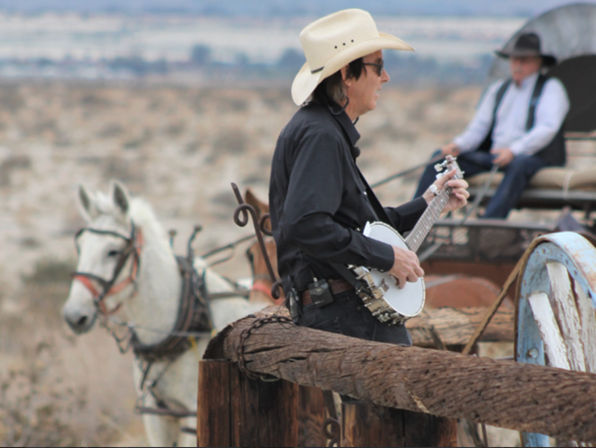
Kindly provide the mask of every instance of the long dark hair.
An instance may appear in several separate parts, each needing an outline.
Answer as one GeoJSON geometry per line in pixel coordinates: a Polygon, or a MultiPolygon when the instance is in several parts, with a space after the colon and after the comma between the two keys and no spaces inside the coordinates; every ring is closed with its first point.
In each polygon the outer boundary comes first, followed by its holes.
{"type": "MultiPolygon", "coordinates": [[[[339,70],[323,80],[316,88],[312,95],[312,100],[322,104],[326,104],[335,103],[339,105],[343,103],[347,98],[344,92],[342,82],[341,70],[339,70]]],[[[347,67],[346,77],[349,78],[359,79],[364,68],[363,58],[361,57],[349,63],[347,67]]]]}

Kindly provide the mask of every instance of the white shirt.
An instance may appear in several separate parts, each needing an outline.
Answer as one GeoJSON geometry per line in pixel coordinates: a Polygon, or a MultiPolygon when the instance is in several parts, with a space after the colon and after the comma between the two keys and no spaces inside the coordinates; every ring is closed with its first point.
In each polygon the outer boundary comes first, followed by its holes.
{"type": "MultiPolygon", "coordinates": [[[[523,154],[530,155],[535,153],[547,145],[556,134],[562,124],[569,109],[569,101],[565,88],[559,80],[553,77],[548,79],[545,84],[536,106],[534,125],[529,131],[525,130],[530,100],[539,73],[535,73],[523,80],[519,86],[512,82],[507,89],[498,108],[492,135],[492,148],[508,148],[516,155],[523,154]]],[[[496,93],[504,81],[493,82],[482,99],[474,116],[464,132],[455,138],[454,142],[462,152],[474,150],[480,145],[488,133],[491,123],[496,93]]]]}

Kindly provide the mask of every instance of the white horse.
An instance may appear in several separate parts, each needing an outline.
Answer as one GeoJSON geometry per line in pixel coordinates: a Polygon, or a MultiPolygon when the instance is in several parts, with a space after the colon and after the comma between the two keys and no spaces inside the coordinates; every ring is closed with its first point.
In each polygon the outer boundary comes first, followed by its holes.
{"type": "MultiPolygon", "coordinates": [[[[196,436],[184,428],[196,428],[196,419],[198,376],[198,362],[209,340],[209,329],[205,328],[200,338],[188,338],[188,301],[181,305],[186,292],[197,289],[197,283],[201,284],[206,296],[235,291],[232,285],[207,267],[205,261],[200,258],[194,259],[195,275],[191,276],[194,283],[184,282],[181,271],[165,233],[146,202],[138,198],[130,198],[122,184],[112,182],[110,195],[99,192],[92,195],[81,185],[78,190],[79,207],[87,225],[76,237],[79,254],[78,264],[67,300],[62,309],[63,317],[75,333],[84,333],[91,329],[98,318],[116,336],[124,331],[127,338],[116,339],[122,352],[126,349],[126,339],[135,352],[134,381],[137,389],[139,406],[147,412],[142,415],[149,444],[156,446],[196,445],[196,436]],[[115,331],[117,322],[125,324],[115,331]]],[[[200,314],[194,305],[194,323],[210,323],[217,330],[238,319],[265,306],[267,302],[254,303],[230,294],[227,298],[219,298],[207,301],[209,305],[200,314]]]]}

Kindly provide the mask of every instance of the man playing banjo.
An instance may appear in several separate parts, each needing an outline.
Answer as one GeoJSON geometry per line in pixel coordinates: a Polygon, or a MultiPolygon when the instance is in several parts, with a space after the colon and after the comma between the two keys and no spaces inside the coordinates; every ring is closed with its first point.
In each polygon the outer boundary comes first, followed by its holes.
{"type": "Polygon", "coordinates": [[[354,274],[346,266],[359,266],[388,273],[395,278],[400,286],[416,281],[424,275],[417,256],[411,249],[391,245],[365,236],[362,232],[367,222],[379,221],[402,232],[412,229],[431,201],[442,191],[445,198],[441,211],[455,210],[466,204],[468,195],[466,181],[453,178],[456,170],[451,170],[432,184],[422,196],[398,207],[382,207],[357,166],[356,159],[360,151],[355,145],[360,136],[354,125],[359,116],[375,108],[382,85],[390,79],[383,65],[383,49],[413,50],[408,44],[394,36],[379,32],[369,12],[357,9],[348,9],[323,17],[305,27],[299,37],[307,60],[294,79],[291,91],[293,100],[300,107],[279,136],[273,158],[270,181],[269,198],[272,227],[277,246],[279,269],[291,314],[295,322],[305,326],[371,340],[411,346],[411,339],[403,323],[381,322],[366,309],[355,288],[354,274]]]}

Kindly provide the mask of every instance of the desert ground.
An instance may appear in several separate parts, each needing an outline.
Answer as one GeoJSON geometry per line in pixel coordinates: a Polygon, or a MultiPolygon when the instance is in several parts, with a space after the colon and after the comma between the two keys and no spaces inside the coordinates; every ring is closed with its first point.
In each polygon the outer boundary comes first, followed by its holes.
{"type": "MultiPolygon", "coordinates": [[[[116,84],[45,82],[17,82],[0,84],[0,239],[1,246],[0,287],[0,445],[112,445],[145,445],[140,416],[133,413],[134,401],[130,353],[120,355],[109,335],[100,328],[76,338],[60,319],[60,308],[66,297],[77,258],[72,236],[83,224],[76,205],[77,184],[107,191],[110,179],[123,181],[131,194],[147,198],[166,229],[177,229],[176,252],[184,253],[187,238],[196,223],[204,226],[194,245],[197,255],[251,233],[249,229],[236,227],[231,218],[236,204],[229,183],[236,182],[242,190],[249,186],[266,199],[271,156],[278,133],[296,109],[286,87],[267,86],[235,87],[202,87],[128,83],[116,84]]],[[[362,135],[360,164],[370,183],[426,160],[434,149],[462,130],[473,111],[482,87],[406,89],[386,87],[376,111],[362,117],[357,126],[362,135]]],[[[414,177],[389,183],[377,189],[382,202],[396,204],[409,198],[414,192],[414,177]]],[[[216,269],[234,279],[250,275],[241,246],[230,260],[216,269]]]]}

